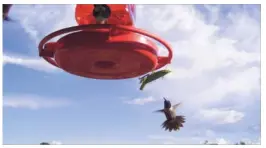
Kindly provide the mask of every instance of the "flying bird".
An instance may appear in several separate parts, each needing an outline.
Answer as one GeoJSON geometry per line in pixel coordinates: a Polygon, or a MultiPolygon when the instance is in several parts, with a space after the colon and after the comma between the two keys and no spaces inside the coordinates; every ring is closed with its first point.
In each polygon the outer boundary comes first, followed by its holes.
{"type": "Polygon", "coordinates": [[[141,86],[140,85],[140,90],[143,90],[146,85],[147,84],[156,80],[160,78],[162,78],[167,74],[171,72],[170,70],[159,70],[161,71],[154,72],[150,74],[148,74],[140,78],[139,78],[141,86]]]}
{"type": "Polygon", "coordinates": [[[175,114],[176,109],[181,103],[176,104],[172,106],[170,101],[164,98],[164,109],[158,110],[154,112],[159,112],[164,113],[166,117],[166,121],[162,123],[162,128],[166,129],[164,130],[169,130],[170,133],[172,130],[176,131],[180,129],[180,127],[183,127],[183,125],[185,122],[185,117],[183,116],[176,116],[176,112],[175,114]]]}

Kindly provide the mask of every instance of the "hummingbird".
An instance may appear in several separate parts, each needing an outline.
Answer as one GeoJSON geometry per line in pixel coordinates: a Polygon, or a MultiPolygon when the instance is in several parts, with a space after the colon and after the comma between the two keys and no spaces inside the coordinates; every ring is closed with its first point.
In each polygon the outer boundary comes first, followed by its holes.
{"type": "Polygon", "coordinates": [[[154,112],[160,112],[165,114],[166,120],[166,121],[162,123],[162,128],[164,128],[166,132],[168,129],[170,133],[172,130],[176,131],[180,129],[180,127],[183,127],[183,123],[185,123],[185,117],[183,116],[176,116],[175,109],[176,111],[176,109],[181,103],[176,104],[172,106],[170,101],[165,98],[164,99],[164,109],[158,110],[154,112]]]}
{"type": "Polygon", "coordinates": [[[147,84],[152,82],[160,78],[162,78],[166,75],[172,71],[169,70],[162,70],[154,72],[153,72],[150,74],[148,74],[144,76],[139,78],[141,86],[140,85],[140,90],[143,90],[146,85],[147,84]]]}
{"type": "Polygon", "coordinates": [[[107,20],[111,15],[111,10],[108,5],[104,4],[94,4],[93,15],[95,18],[97,23],[100,24],[104,24],[108,21],[107,20]]]}

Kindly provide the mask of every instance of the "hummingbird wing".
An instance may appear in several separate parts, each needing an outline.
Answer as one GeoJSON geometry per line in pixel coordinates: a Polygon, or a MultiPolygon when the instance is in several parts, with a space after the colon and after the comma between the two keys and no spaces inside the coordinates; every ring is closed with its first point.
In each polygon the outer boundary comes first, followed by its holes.
{"type": "Polygon", "coordinates": [[[176,110],[177,108],[181,103],[180,103],[173,105],[173,109],[176,110]]]}
{"type": "Polygon", "coordinates": [[[159,113],[157,112],[164,113],[165,112],[164,109],[160,109],[162,110],[157,110],[153,112],[155,113],[159,113]]]}
{"type": "Polygon", "coordinates": [[[148,74],[144,76],[140,78],[139,78],[141,86],[140,85],[140,90],[143,90],[146,85],[148,83],[147,80],[148,76],[149,78],[149,74],[148,74]]]}
{"type": "Polygon", "coordinates": [[[145,75],[139,78],[140,82],[140,84],[144,82],[147,78],[149,75],[147,75],[149,74],[145,75]]]}

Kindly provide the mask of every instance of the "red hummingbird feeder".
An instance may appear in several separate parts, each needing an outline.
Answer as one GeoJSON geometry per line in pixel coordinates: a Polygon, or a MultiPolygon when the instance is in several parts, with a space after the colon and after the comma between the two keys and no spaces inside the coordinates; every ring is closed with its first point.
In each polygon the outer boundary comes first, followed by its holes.
{"type": "Polygon", "coordinates": [[[94,4],[76,4],[75,16],[78,26],[71,27],[62,29],[54,32],[45,37],[39,44],[39,55],[51,64],[69,73],[84,77],[98,79],[123,79],[137,77],[163,67],[171,62],[172,56],[172,49],[167,43],[158,37],[140,29],[134,28],[135,14],[135,5],[121,4],[93,5],[94,4]],[[155,43],[150,39],[153,39],[165,46],[168,51],[168,56],[164,57],[158,56],[158,49],[155,43]],[[60,36],[66,34],[55,42],[47,42],[53,38],[60,36]]]}

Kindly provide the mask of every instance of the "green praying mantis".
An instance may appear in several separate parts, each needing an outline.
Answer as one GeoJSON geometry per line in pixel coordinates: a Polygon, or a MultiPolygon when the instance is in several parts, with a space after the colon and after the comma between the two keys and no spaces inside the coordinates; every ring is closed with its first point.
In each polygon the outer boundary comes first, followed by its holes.
{"type": "Polygon", "coordinates": [[[148,74],[140,78],[139,78],[141,86],[140,85],[140,90],[143,90],[146,85],[147,84],[156,80],[160,78],[162,78],[167,74],[171,72],[170,70],[159,70],[161,71],[154,72],[154,71],[150,74],[148,74]]]}

